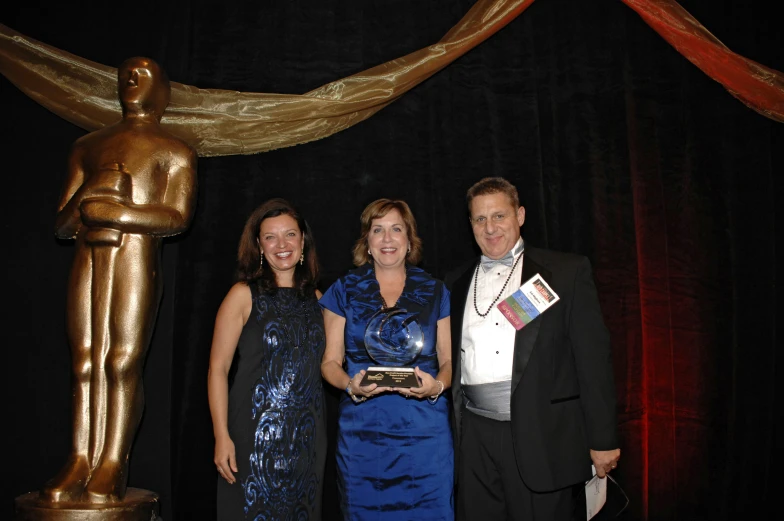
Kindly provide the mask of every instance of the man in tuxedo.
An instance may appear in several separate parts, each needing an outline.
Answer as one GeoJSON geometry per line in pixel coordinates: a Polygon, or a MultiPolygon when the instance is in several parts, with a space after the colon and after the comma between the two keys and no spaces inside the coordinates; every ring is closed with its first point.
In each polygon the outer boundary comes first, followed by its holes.
{"type": "Polygon", "coordinates": [[[470,223],[482,256],[446,277],[451,291],[453,362],[452,390],[455,412],[455,444],[458,487],[457,498],[457,520],[462,521],[495,520],[554,521],[571,520],[573,513],[586,510],[579,500],[582,486],[591,476],[591,462],[600,478],[616,467],[620,454],[616,428],[616,403],[608,332],[605,328],[589,261],[586,257],[536,248],[524,242],[519,233],[525,217],[516,188],[503,178],[483,178],[466,192],[470,223]],[[496,306],[538,273],[561,299],[518,332],[496,306]]]}

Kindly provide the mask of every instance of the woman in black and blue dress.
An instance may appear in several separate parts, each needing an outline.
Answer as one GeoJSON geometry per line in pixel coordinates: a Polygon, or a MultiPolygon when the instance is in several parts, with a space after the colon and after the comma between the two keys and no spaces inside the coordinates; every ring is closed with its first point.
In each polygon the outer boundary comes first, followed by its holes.
{"type": "Polygon", "coordinates": [[[358,267],[336,281],[321,298],[327,337],[327,345],[322,365],[322,374],[329,383],[345,392],[339,406],[337,451],[338,487],[342,512],[345,520],[360,521],[453,520],[453,448],[449,422],[449,404],[441,396],[451,383],[451,362],[449,293],[444,284],[414,265],[421,259],[421,241],[417,235],[414,218],[406,202],[382,199],[369,204],[361,216],[361,235],[354,248],[354,263],[358,267]],[[372,384],[362,386],[361,382],[369,366],[378,365],[369,357],[364,341],[367,325],[379,311],[386,308],[405,309],[407,314],[415,316],[425,337],[418,357],[407,365],[415,369],[419,386],[393,389],[372,384]]]}
{"type": "Polygon", "coordinates": [[[217,496],[218,520],[320,520],[326,442],[324,399],[319,366],[325,346],[323,321],[318,303],[320,294],[316,288],[318,265],[312,235],[306,222],[289,203],[281,199],[272,199],[256,209],[246,222],[238,252],[237,282],[229,291],[218,311],[211,350],[208,389],[215,440],[214,462],[219,474],[217,496]],[[229,388],[229,370],[236,355],[236,372],[229,388]]]}

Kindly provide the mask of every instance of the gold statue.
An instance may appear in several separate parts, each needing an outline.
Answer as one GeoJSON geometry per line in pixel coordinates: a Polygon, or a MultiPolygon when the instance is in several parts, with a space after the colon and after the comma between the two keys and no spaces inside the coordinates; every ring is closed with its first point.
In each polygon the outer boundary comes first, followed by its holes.
{"type": "Polygon", "coordinates": [[[137,57],[126,60],[118,69],[118,89],[123,112],[121,121],[86,135],[75,142],[69,158],[67,178],[57,214],[55,232],[58,238],[76,238],[76,252],[68,286],[67,307],[67,332],[72,352],[73,388],[73,436],[71,452],[65,466],[40,492],[42,500],[50,502],[115,503],[125,498],[130,448],[143,411],[142,371],[162,292],[160,250],[162,238],[180,233],[188,227],[194,211],[197,188],[196,167],[197,155],[188,145],[163,130],[159,123],[170,98],[170,86],[164,71],[152,59],[137,57]]]}

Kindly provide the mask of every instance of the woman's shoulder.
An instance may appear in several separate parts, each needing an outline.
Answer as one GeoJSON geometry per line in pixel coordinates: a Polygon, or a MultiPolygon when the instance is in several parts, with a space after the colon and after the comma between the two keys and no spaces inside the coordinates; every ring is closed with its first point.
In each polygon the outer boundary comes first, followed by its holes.
{"type": "Polygon", "coordinates": [[[254,283],[249,283],[242,281],[233,284],[229,290],[226,296],[226,300],[235,301],[241,301],[248,300],[252,297],[252,293],[251,286],[254,283]]]}
{"type": "Polygon", "coordinates": [[[427,272],[423,269],[415,266],[407,266],[407,278],[405,290],[408,299],[418,303],[423,306],[437,302],[447,290],[444,283],[427,272]]]}
{"type": "Polygon", "coordinates": [[[339,284],[346,289],[359,285],[372,278],[374,278],[372,267],[368,264],[351,269],[343,275],[338,278],[335,284],[339,284]]]}
{"type": "Polygon", "coordinates": [[[236,282],[229,290],[220,306],[219,314],[226,316],[229,315],[242,315],[246,320],[252,306],[252,299],[253,299],[249,285],[244,282],[236,282]]]}
{"type": "Polygon", "coordinates": [[[350,270],[332,283],[329,286],[320,299],[322,304],[336,300],[344,303],[348,300],[353,300],[356,296],[369,292],[369,286],[375,279],[369,265],[365,265],[350,270]]]}
{"type": "Polygon", "coordinates": [[[444,285],[444,282],[423,269],[417,266],[409,265],[407,268],[407,278],[411,279],[419,283],[424,283],[433,285],[437,287],[444,285]]]}

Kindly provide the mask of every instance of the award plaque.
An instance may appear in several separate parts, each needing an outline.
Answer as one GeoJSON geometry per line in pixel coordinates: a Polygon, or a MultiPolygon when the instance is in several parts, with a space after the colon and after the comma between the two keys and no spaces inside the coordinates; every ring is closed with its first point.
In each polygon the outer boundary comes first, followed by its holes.
{"type": "Polygon", "coordinates": [[[359,385],[364,386],[374,383],[381,387],[419,387],[420,385],[413,368],[409,365],[418,357],[424,345],[424,336],[416,315],[398,307],[382,308],[372,316],[366,328],[364,338],[365,346],[369,356],[379,365],[368,368],[365,375],[359,385]]]}

